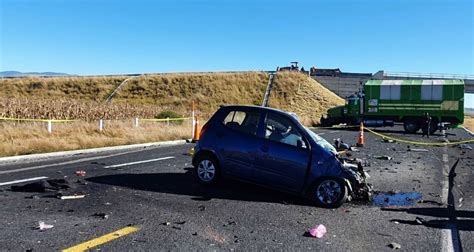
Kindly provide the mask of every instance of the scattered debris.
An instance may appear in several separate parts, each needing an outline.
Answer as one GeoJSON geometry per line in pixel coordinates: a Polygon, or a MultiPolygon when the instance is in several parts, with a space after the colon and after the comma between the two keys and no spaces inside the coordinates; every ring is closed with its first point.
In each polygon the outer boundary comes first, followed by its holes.
{"type": "Polygon", "coordinates": [[[351,146],[349,150],[355,152],[360,152],[358,151],[360,150],[355,147],[351,146]]]}
{"type": "Polygon", "coordinates": [[[385,156],[375,156],[376,159],[385,160],[391,160],[392,158],[392,157],[384,155],[385,156]]]}
{"type": "Polygon", "coordinates": [[[86,171],[82,170],[77,170],[76,172],[75,170],[75,175],[82,177],[84,177],[86,175],[86,171]]]}
{"type": "Polygon", "coordinates": [[[39,221],[37,229],[42,230],[40,231],[50,229],[54,227],[54,225],[48,224],[47,224],[43,221],[39,221]]]}
{"type": "Polygon", "coordinates": [[[471,146],[467,144],[461,144],[460,147],[461,149],[465,149],[472,150],[473,149],[472,146],[471,146]]]}
{"type": "Polygon", "coordinates": [[[388,244],[388,248],[389,247],[395,250],[401,249],[401,245],[395,242],[390,242],[392,243],[388,244]]]}
{"type": "Polygon", "coordinates": [[[186,221],[177,221],[179,222],[174,222],[175,224],[182,225],[186,223],[186,221]]]}
{"type": "Polygon", "coordinates": [[[64,179],[50,179],[52,180],[39,181],[23,185],[15,185],[11,186],[11,190],[17,192],[47,192],[65,190],[72,188],[72,187],[68,181],[64,179]]]}
{"type": "Polygon", "coordinates": [[[105,206],[109,206],[113,204],[109,202],[105,202],[104,204],[105,206]]]}
{"type": "Polygon", "coordinates": [[[321,224],[319,224],[313,228],[309,230],[309,233],[312,237],[321,238],[325,235],[327,231],[325,226],[321,224]]]}
{"type": "Polygon", "coordinates": [[[437,201],[431,200],[420,200],[419,203],[432,204],[440,206],[444,206],[444,204],[437,201]]]}
{"type": "Polygon", "coordinates": [[[91,216],[96,217],[104,219],[108,219],[109,217],[109,215],[104,213],[96,213],[91,216]]]}
{"type": "Polygon", "coordinates": [[[418,192],[412,191],[414,192],[399,193],[401,192],[394,192],[380,193],[382,192],[375,193],[372,199],[374,205],[379,206],[387,207],[388,206],[410,206],[414,205],[422,199],[422,194],[418,192]]]}
{"type": "Polygon", "coordinates": [[[350,145],[343,142],[342,139],[338,138],[336,139],[334,139],[334,145],[337,151],[346,150],[350,150],[351,148],[351,146],[350,145]]]}
{"type": "Polygon", "coordinates": [[[201,205],[198,207],[200,211],[203,211],[207,208],[203,205],[201,205]]]}
{"type": "Polygon", "coordinates": [[[409,149],[409,151],[416,152],[428,152],[428,150],[427,149],[417,148],[413,148],[409,149]]]}
{"type": "Polygon", "coordinates": [[[415,222],[420,225],[422,225],[426,222],[423,218],[419,217],[416,217],[415,222]]]}
{"type": "Polygon", "coordinates": [[[395,141],[391,139],[389,139],[383,138],[383,142],[394,143],[395,141]]]}
{"type": "Polygon", "coordinates": [[[169,222],[165,222],[161,224],[167,226],[171,225],[171,223],[169,222]]]}
{"type": "Polygon", "coordinates": [[[62,195],[58,197],[62,200],[77,199],[81,199],[85,197],[85,195],[62,195]]]}

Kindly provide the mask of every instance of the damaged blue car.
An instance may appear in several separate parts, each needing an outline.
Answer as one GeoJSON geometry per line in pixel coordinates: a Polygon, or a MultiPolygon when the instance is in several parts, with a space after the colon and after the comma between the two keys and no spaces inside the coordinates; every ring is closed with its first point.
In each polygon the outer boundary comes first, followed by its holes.
{"type": "Polygon", "coordinates": [[[367,175],[360,162],[355,161],[351,163],[339,157],[334,147],[325,140],[301,124],[294,114],[271,108],[255,106],[235,106],[222,106],[202,128],[200,139],[196,145],[193,162],[198,180],[205,184],[212,184],[225,177],[241,180],[282,191],[306,197],[320,207],[335,208],[353,198],[370,198],[370,186],[366,181],[367,175]]]}

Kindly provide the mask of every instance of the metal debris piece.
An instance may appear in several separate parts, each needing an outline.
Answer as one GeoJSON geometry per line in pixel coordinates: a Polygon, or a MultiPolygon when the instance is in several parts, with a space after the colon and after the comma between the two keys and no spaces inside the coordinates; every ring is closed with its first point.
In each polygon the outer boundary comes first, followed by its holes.
{"type": "Polygon", "coordinates": [[[86,171],[82,170],[77,170],[76,172],[75,170],[75,175],[82,177],[84,177],[86,175],[86,171]]]}
{"type": "Polygon", "coordinates": [[[411,148],[410,151],[415,152],[428,152],[428,150],[427,149],[417,148],[411,148]]]}
{"type": "Polygon", "coordinates": [[[58,197],[62,200],[77,199],[81,199],[85,197],[85,195],[62,195],[58,197]]]}
{"type": "Polygon", "coordinates": [[[472,150],[473,149],[472,146],[471,146],[467,144],[461,144],[460,147],[461,149],[465,149],[472,150]]]}
{"type": "Polygon", "coordinates": [[[395,250],[400,249],[401,249],[401,245],[395,242],[390,242],[392,243],[388,244],[388,248],[389,247],[395,250]]]}
{"type": "Polygon", "coordinates": [[[54,225],[48,224],[47,224],[43,221],[39,221],[37,229],[42,230],[40,231],[50,229],[54,227],[54,225]]]}
{"type": "Polygon", "coordinates": [[[96,217],[104,219],[108,219],[109,217],[109,215],[104,213],[96,213],[91,216],[96,217]]]}

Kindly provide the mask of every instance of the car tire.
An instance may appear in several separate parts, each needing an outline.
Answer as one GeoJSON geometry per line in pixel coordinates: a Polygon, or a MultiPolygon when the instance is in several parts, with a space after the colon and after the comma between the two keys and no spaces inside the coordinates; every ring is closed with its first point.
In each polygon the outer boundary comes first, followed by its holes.
{"type": "Polygon", "coordinates": [[[346,185],[342,179],[327,177],[319,179],[315,183],[313,189],[311,193],[311,199],[317,206],[325,208],[337,208],[347,201],[348,195],[348,189],[346,185]]]}
{"type": "Polygon", "coordinates": [[[218,163],[216,159],[210,155],[204,154],[198,158],[195,167],[196,176],[199,182],[200,182],[204,184],[215,184],[217,181],[219,177],[220,173],[220,168],[218,163]]]}

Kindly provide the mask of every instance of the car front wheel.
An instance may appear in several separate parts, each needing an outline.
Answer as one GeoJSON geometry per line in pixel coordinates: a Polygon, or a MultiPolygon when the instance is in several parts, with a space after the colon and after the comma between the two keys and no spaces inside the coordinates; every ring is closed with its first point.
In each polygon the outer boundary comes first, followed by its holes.
{"type": "Polygon", "coordinates": [[[346,201],[348,196],[348,192],[347,188],[345,184],[341,179],[333,178],[323,178],[318,180],[315,184],[312,195],[312,199],[316,205],[326,208],[336,208],[342,205],[346,201]]]}
{"type": "Polygon", "coordinates": [[[217,181],[219,173],[219,167],[217,162],[213,157],[206,155],[204,155],[198,159],[198,162],[196,162],[196,172],[198,180],[202,183],[207,184],[213,184],[217,181]]]}

